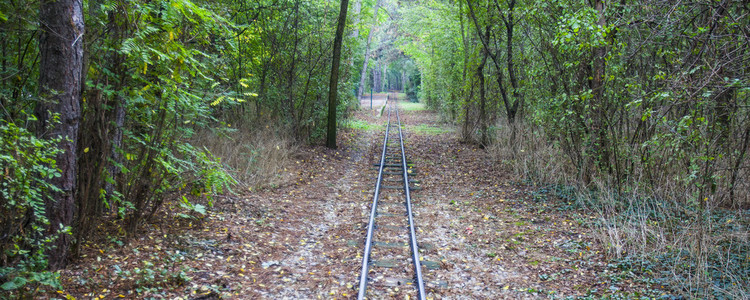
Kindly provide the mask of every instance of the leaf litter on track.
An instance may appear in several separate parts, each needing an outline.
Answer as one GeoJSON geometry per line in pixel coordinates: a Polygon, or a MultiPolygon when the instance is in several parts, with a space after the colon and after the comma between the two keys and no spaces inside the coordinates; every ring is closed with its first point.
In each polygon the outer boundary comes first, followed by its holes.
{"type": "MultiPolygon", "coordinates": [[[[240,299],[345,299],[355,297],[364,239],[376,174],[372,167],[379,157],[383,131],[360,126],[341,130],[339,150],[316,147],[302,148],[282,172],[283,182],[277,186],[216,199],[215,206],[202,222],[176,222],[174,212],[162,212],[126,245],[114,240],[93,243],[82,248],[82,257],[76,264],[62,271],[64,290],[55,294],[94,298],[135,298],[206,299],[217,298],[240,299]]],[[[493,162],[487,153],[473,145],[461,143],[452,127],[439,122],[436,113],[425,110],[402,111],[407,155],[414,165],[421,189],[413,192],[414,215],[422,259],[435,264],[425,266],[424,278],[430,299],[516,299],[598,295],[644,288],[638,282],[612,280],[603,247],[599,245],[588,222],[595,217],[574,211],[558,210],[554,202],[536,201],[530,196],[537,187],[525,185],[493,162]],[[411,130],[420,127],[440,128],[436,130],[411,130]]],[[[368,110],[356,111],[353,117],[366,124],[384,125],[385,119],[368,110]]],[[[398,291],[392,291],[391,297],[403,298],[398,291]]]]}

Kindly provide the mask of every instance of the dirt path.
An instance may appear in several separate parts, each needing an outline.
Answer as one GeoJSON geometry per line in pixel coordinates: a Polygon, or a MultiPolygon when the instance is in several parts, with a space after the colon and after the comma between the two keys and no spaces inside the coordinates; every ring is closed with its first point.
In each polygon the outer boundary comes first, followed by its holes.
{"type": "Polygon", "coordinates": [[[435,250],[424,254],[426,260],[441,261],[441,268],[427,272],[425,281],[433,283],[431,291],[436,298],[479,299],[517,299],[545,297],[548,293],[560,297],[586,294],[599,285],[594,279],[604,264],[587,229],[579,227],[573,218],[579,218],[529,200],[532,189],[518,184],[519,179],[512,178],[503,170],[493,168],[494,164],[485,152],[474,146],[460,143],[453,132],[442,133],[436,126],[436,115],[426,112],[405,112],[407,127],[416,128],[407,133],[412,137],[407,150],[417,166],[421,167],[424,190],[417,192],[417,221],[420,225],[420,242],[436,245],[435,250]]]}
{"type": "Polygon", "coordinates": [[[385,105],[387,99],[386,94],[376,94],[371,97],[368,95],[363,96],[359,98],[360,103],[360,107],[364,110],[378,110],[381,106],[385,105]]]}
{"type": "MultiPolygon", "coordinates": [[[[217,200],[214,212],[203,222],[186,223],[165,219],[162,223],[149,225],[140,239],[127,246],[89,246],[79,265],[62,271],[65,290],[61,294],[90,297],[197,299],[348,299],[356,295],[365,230],[376,172],[372,166],[379,154],[384,119],[365,109],[355,115],[366,128],[342,130],[339,151],[318,147],[304,149],[280,175],[286,182],[280,186],[217,200]]],[[[632,289],[633,282],[609,280],[602,250],[593,237],[591,229],[580,226],[591,216],[579,215],[545,200],[545,194],[523,185],[493,164],[485,152],[473,146],[460,143],[450,127],[438,123],[436,115],[412,105],[402,112],[408,154],[415,165],[422,189],[413,193],[417,238],[425,247],[422,254],[425,260],[438,262],[436,268],[424,271],[429,298],[438,299],[514,299],[598,295],[632,289]]]]}

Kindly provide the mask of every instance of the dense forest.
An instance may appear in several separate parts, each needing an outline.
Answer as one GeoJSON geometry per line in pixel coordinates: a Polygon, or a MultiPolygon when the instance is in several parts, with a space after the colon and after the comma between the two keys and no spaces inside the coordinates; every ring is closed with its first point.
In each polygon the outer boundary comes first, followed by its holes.
{"type": "Polygon", "coordinates": [[[493,163],[565,204],[595,213],[597,229],[611,259],[642,266],[694,298],[747,298],[748,287],[736,284],[750,280],[750,243],[748,237],[750,193],[750,3],[739,0],[694,1],[514,0],[345,0],[337,1],[285,0],[219,1],[77,0],[39,1],[11,0],[0,2],[0,281],[2,292],[17,298],[61,288],[59,270],[76,261],[87,244],[111,238],[126,242],[142,233],[141,228],[162,211],[180,211],[178,219],[195,220],[206,217],[220,196],[273,186],[275,175],[296,148],[322,144],[336,149],[337,130],[359,105],[359,96],[400,89],[409,101],[422,102],[453,127],[464,142],[478,145],[494,157],[493,163]]]}

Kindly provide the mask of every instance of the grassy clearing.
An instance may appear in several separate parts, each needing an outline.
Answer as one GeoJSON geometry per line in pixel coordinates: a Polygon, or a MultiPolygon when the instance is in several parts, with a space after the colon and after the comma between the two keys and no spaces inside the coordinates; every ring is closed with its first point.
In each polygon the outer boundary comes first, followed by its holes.
{"type": "Polygon", "coordinates": [[[418,111],[427,110],[427,108],[424,104],[420,103],[406,102],[399,102],[399,106],[401,110],[406,111],[418,111]]]}
{"type": "Polygon", "coordinates": [[[378,126],[380,125],[370,123],[362,120],[351,119],[347,119],[342,123],[343,127],[358,130],[363,130],[367,131],[374,130],[379,130],[378,126]]]}
{"type": "Polygon", "coordinates": [[[607,179],[594,178],[588,185],[581,184],[570,161],[559,147],[547,141],[544,134],[537,128],[525,124],[519,126],[516,133],[518,140],[510,141],[511,131],[507,126],[500,127],[497,133],[498,141],[488,150],[500,164],[513,171],[515,175],[541,185],[538,198],[544,201],[556,201],[568,209],[583,211],[598,218],[588,224],[596,228],[596,239],[606,247],[610,262],[610,280],[641,282],[673,294],[703,299],[746,299],[750,298],[750,257],[750,211],[726,209],[711,204],[699,205],[686,203],[685,199],[691,199],[691,191],[674,183],[669,190],[658,190],[647,187],[636,179],[622,184],[619,190],[607,179]]]}

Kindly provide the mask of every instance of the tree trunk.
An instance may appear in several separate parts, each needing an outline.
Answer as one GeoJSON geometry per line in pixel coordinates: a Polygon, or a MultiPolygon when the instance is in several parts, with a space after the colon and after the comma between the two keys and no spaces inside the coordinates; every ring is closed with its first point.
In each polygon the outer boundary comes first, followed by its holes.
{"type": "Polygon", "coordinates": [[[115,200],[114,194],[116,186],[116,181],[121,172],[119,165],[122,164],[122,156],[120,153],[120,149],[122,146],[123,131],[122,129],[125,121],[126,113],[125,109],[126,101],[124,97],[119,95],[115,97],[114,120],[112,120],[113,124],[110,124],[110,135],[109,156],[112,162],[108,164],[107,169],[108,176],[110,176],[112,180],[107,180],[104,185],[105,195],[110,208],[114,208],[115,200]]]}
{"type": "MultiPolygon", "coordinates": [[[[592,104],[594,116],[591,118],[593,122],[592,127],[592,134],[594,134],[594,157],[598,163],[600,168],[606,169],[611,172],[610,167],[610,159],[606,128],[604,123],[605,115],[605,106],[603,94],[603,84],[605,68],[605,62],[606,50],[605,46],[600,46],[593,49],[593,64],[591,86],[594,104],[592,104]]],[[[597,24],[602,28],[606,27],[604,0],[594,0],[594,6],[598,13],[599,17],[597,24]]]]}
{"type": "MultiPolygon", "coordinates": [[[[467,5],[469,12],[470,19],[473,21],[477,35],[482,43],[493,63],[496,69],[497,74],[496,78],[500,91],[504,106],[508,115],[508,119],[509,123],[514,122],[515,112],[513,108],[514,106],[508,96],[507,90],[504,81],[503,68],[498,60],[499,52],[497,50],[494,54],[489,51],[490,47],[491,30],[492,24],[488,23],[486,27],[486,33],[483,34],[473,7],[472,2],[467,0],[467,5]]],[[[502,17],[502,10],[498,7],[497,7],[500,12],[502,17]]]]}
{"type": "Polygon", "coordinates": [[[291,127],[291,131],[294,138],[296,141],[300,138],[298,130],[298,125],[296,115],[294,92],[295,73],[296,65],[299,40],[299,7],[300,1],[296,1],[295,5],[294,34],[291,63],[288,73],[287,90],[288,93],[287,98],[287,106],[289,119],[291,127]]]}
{"type": "Polygon", "coordinates": [[[750,148],[750,125],[748,125],[745,131],[743,136],[743,140],[740,152],[732,169],[730,183],[730,197],[731,205],[734,206],[742,202],[735,200],[735,192],[738,176],[743,163],[748,148],[750,148]]]}
{"type": "Polygon", "coordinates": [[[368,34],[367,42],[366,42],[364,58],[363,67],[361,71],[360,82],[357,96],[361,97],[364,91],[364,86],[366,78],[370,52],[370,47],[373,35],[373,31],[374,31],[377,24],[377,16],[379,7],[382,1],[378,0],[375,5],[374,10],[373,24],[368,34]]]}
{"type": "Polygon", "coordinates": [[[373,78],[371,90],[376,93],[380,93],[381,79],[381,75],[380,62],[378,61],[374,67],[373,70],[373,78]]]}
{"type": "Polygon", "coordinates": [[[340,8],[340,12],[338,17],[336,34],[334,42],[331,73],[329,87],[328,116],[327,133],[326,146],[333,149],[337,148],[336,141],[337,128],[336,119],[337,102],[338,82],[339,69],[343,34],[345,28],[348,5],[349,0],[341,0],[340,8]]]}
{"type": "Polygon", "coordinates": [[[406,71],[402,69],[401,76],[401,89],[400,89],[404,94],[405,92],[406,86],[407,84],[406,71]]]}
{"type": "Polygon", "coordinates": [[[41,99],[36,108],[36,114],[39,121],[39,135],[48,138],[62,137],[57,147],[64,151],[55,158],[62,175],[49,181],[59,188],[58,192],[52,193],[51,198],[45,201],[46,211],[50,224],[46,234],[50,237],[57,237],[48,251],[49,269],[58,269],[65,266],[71,239],[69,234],[57,234],[62,226],[71,226],[74,215],[74,189],[76,185],[76,147],[80,117],[81,75],[82,77],[84,23],[82,0],[59,0],[55,1],[41,1],[40,6],[40,16],[41,34],[39,43],[40,53],[40,67],[39,90],[41,99]],[[52,114],[59,114],[60,124],[54,124],[52,114]]]}
{"type": "Polygon", "coordinates": [[[262,103],[266,97],[266,85],[268,73],[268,69],[270,68],[270,59],[269,63],[265,63],[261,68],[261,74],[260,79],[258,96],[256,102],[255,100],[256,107],[255,111],[256,115],[256,120],[259,120],[261,116],[262,103]]]}
{"type": "MultiPolygon", "coordinates": [[[[75,240],[72,246],[72,255],[77,256],[81,246],[98,223],[98,219],[105,211],[105,205],[116,212],[115,181],[120,172],[121,155],[117,149],[121,146],[123,125],[125,116],[125,100],[121,95],[125,82],[130,76],[124,66],[126,56],[114,50],[125,38],[127,26],[124,7],[107,12],[108,23],[106,27],[87,26],[86,35],[94,42],[84,45],[84,71],[91,66],[95,68],[104,67],[112,73],[113,79],[105,74],[99,73],[91,77],[92,84],[83,88],[82,95],[88,100],[81,104],[81,122],[79,127],[78,149],[84,149],[84,153],[80,153],[77,161],[76,216],[73,227],[75,240]],[[103,93],[100,86],[111,85],[111,79],[115,83],[108,88],[118,93],[114,96],[103,93]],[[109,39],[94,39],[104,31],[108,32],[109,39]],[[103,56],[89,57],[90,53],[96,53],[105,48],[103,56]],[[104,199],[100,193],[104,189],[104,199]]],[[[88,19],[93,20],[100,18],[100,4],[97,0],[90,3],[88,19]]],[[[86,80],[84,72],[81,79],[86,80]]]]}
{"type": "Polygon", "coordinates": [[[459,5],[459,20],[460,26],[461,38],[463,49],[462,53],[463,53],[462,79],[462,82],[466,82],[467,73],[468,67],[468,62],[469,56],[468,45],[463,17],[464,15],[463,9],[462,5],[463,1],[458,1],[459,5]]]}
{"type": "Polygon", "coordinates": [[[359,35],[359,24],[361,17],[361,12],[362,0],[356,0],[356,1],[353,6],[353,13],[352,17],[354,17],[354,19],[352,23],[353,25],[353,30],[350,36],[356,39],[359,35]]]}
{"type": "Polygon", "coordinates": [[[487,119],[486,112],[486,95],[484,69],[487,59],[489,50],[485,49],[483,52],[482,60],[477,67],[477,74],[479,81],[479,91],[480,95],[479,112],[480,139],[480,146],[483,147],[487,146],[489,144],[488,129],[487,119]]]}
{"type": "Polygon", "coordinates": [[[91,229],[95,228],[98,218],[102,211],[103,202],[100,196],[104,180],[102,176],[107,162],[107,136],[106,132],[107,122],[105,102],[105,97],[99,89],[92,88],[85,92],[87,101],[81,107],[81,119],[77,144],[77,149],[85,149],[79,155],[76,162],[77,168],[77,179],[75,191],[75,203],[76,209],[73,228],[75,240],[71,248],[72,256],[77,256],[80,244],[87,238],[91,229]]]}
{"type": "Polygon", "coordinates": [[[509,125],[515,128],[514,124],[518,112],[523,102],[523,98],[519,91],[518,81],[517,79],[513,56],[513,37],[515,21],[513,12],[516,2],[517,1],[513,0],[508,3],[509,9],[507,19],[498,8],[500,12],[506,27],[507,40],[506,44],[508,73],[512,91],[511,92],[513,96],[513,103],[507,111],[509,125]]]}
{"type": "Polygon", "coordinates": [[[388,75],[387,70],[388,72],[387,62],[385,62],[384,64],[383,62],[383,67],[382,78],[384,79],[382,82],[382,91],[387,93],[389,90],[390,89],[389,84],[388,75]]]}
{"type": "MultiPolygon", "coordinates": [[[[460,26],[461,40],[463,48],[461,52],[463,53],[462,78],[462,83],[467,81],[468,66],[469,54],[468,48],[468,44],[464,22],[464,18],[463,1],[458,1],[459,5],[459,11],[458,13],[460,26]]],[[[466,92],[466,88],[462,88],[459,95],[459,99],[465,99],[466,92]]],[[[455,106],[461,106],[457,103],[453,105],[452,111],[456,111],[455,106]]],[[[455,113],[451,118],[454,123],[456,118],[455,113]]],[[[471,97],[467,98],[470,99],[471,97]]],[[[466,134],[466,132],[463,133],[466,134]]]]}

